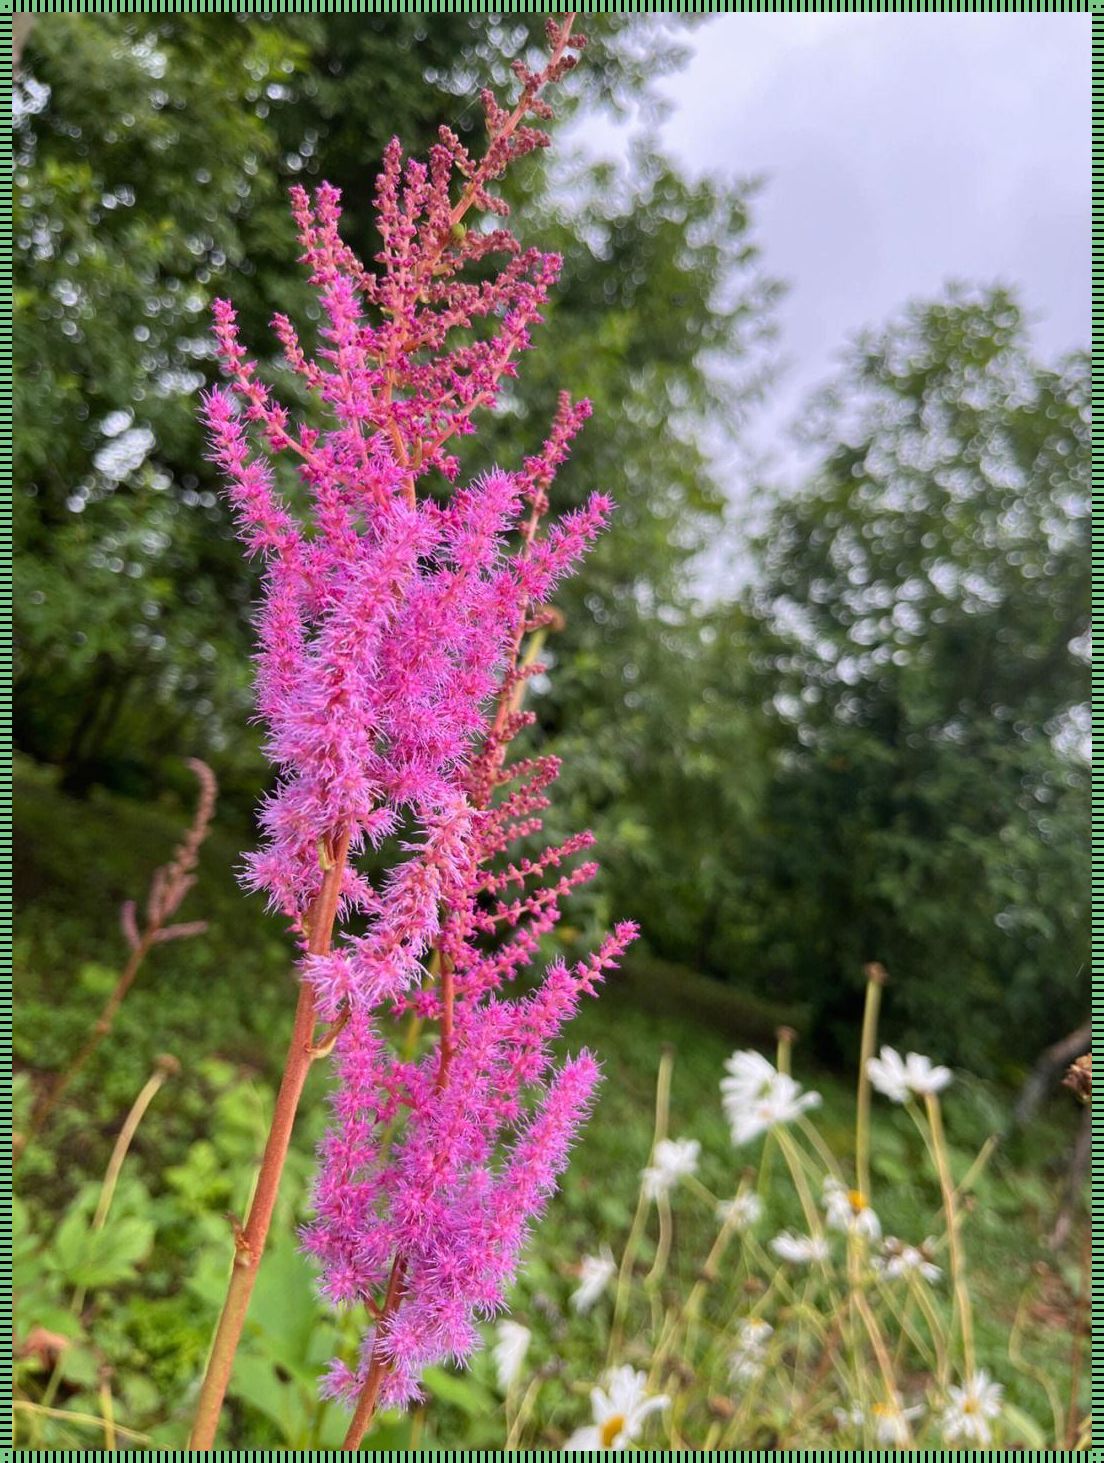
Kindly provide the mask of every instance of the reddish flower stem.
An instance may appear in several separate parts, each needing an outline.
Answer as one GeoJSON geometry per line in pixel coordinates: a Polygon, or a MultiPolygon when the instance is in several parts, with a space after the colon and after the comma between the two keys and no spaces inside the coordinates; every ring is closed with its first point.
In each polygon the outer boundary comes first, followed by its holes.
{"type": "Polygon", "coordinates": [[[26,1148],[42,1129],[74,1081],[111,1030],[118,1010],[137,976],[140,968],[153,942],[153,932],[147,932],[133,951],[121,975],[85,1042],[69,1066],[48,1089],[36,1104],[25,1132],[16,1135],[13,1144],[14,1160],[18,1160],[26,1148]]]}
{"type": "MultiPolygon", "coordinates": [[[[229,1285],[210,1354],[188,1447],[198,1452],[213,1448],[222,1407],[273,1215],[297,1110],[309,1070],[318,1051],[313,1042],[316,1019],[315,997],[309,984],[302,980],[289,1049],[248,1219],[235,1236],[235,1255],[229,1285]]],[[[347,858],[350,836],[347,827],[330,844],[331,863],[309,915],[309,950],[313,955],[329,952],[347,858]]]]}
{"type": "Polygon", "coordinates": [[[405,1261],[399,1256],[395,1256],[384,1302],[380,1312],[372,1355],[364,1385],[342,1446],[342,1451],[357,1451],[374,1415],[386,1366],[386,1362],[380,1352],[378,1342],[382,1325],[399,1307],[402,1297],[402,1288],[405,1272],[405,1261]]]}
{"type": "Polygon", "coordinates": [[[454,1019],[455,988],[453,963],[448,956],[441,956],[441,984],[442,1006],[439,1039],[440,1060],[436,1084],[439,1091],[445,1087],[454,1046],[454,1019]]]}

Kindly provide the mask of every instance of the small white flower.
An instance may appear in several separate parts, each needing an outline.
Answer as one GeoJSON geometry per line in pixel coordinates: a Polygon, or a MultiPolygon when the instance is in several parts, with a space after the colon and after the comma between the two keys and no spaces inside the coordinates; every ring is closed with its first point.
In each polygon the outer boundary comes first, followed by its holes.
{"type": "Polygon", "coordinates": [[[638,1436],[647,1417],[669,1405],[669,1398],[664,1395],[647,1397],[647,1377],[626,1364],[611,1371],[605,1380],[605,1388],[595,1387],[591,1393],[593,1424],[577,1431],[564,1443],[563,1451],[576,1452],[602,1450],[621,1450],[638,1436]]]}
{"type": "Polygon", "coordinates": [[[774,1065],[764,1056],[756,1050],[744,1050],[733,1053],[724,1064],[727,1075],[722,1081],[722,1090],[753,1101],[766,1088],[777,1074],[774,1065]]]}
{"type": "Polygon", "coordinates": [[[682,1178],[696,1174],[701,1145],[697,1140],[681,1138],[677,1139],[662,1139],[656,1144],[653,1155],[653,1163],[642,1171],[644,1194],[648,1199],[655,1199],[674,1188],[682,1178]]]}
{"type": "Polygon", "coordinates": [[[879,1057],[868,1058],[866,1069],[868,1076],[874,1088],[895,1102],[904,1103],[910,1095],[924,1096],[937,1094],[946,1088],[953,1079],[949,1068],[933,1065],[929,1058],[913,1052],[908,1053],[904,1058],[891,1047],[883,1046],[879,1057]]]}
{"type": "Polygon", "coordinates": [[[717,1206],[717,1217],[724,1223],[732,1222],[734,1228],[739,1232],[743,1232],[754,1227],[762,1217],[763,1205],[756,1192],[748,1191],[729,1200],[720,1202],[717,1206]]]}
{"type": "Polygon", "coordinates": [[[845,1431],[861,1431],[865,1424],[865,1412],[860,1404],[853,1404],[848,1408],[834,1408],[833,1413],[838,1428],[845,1431]]]}
{"type": "Polygon", "coordinates": [[[922,1414],[923,1406],[902,1407],[898,1399],[889,1402],[873,1404],[868,1415],[860,1404],[854,1404],[846,1409],[834,1408],[834,1416],[838,1427],[844,1431],[852,1431],[861,1435],[869,1425],[873,1429],[875,1442],[882,1446],[897,1447],[906,1447],[911,1440],[910,1423],[922,1414]]]}
{"type": "Polygon", "coordinates": [[[770,1249],[781,1259],[792,1264],[808,1264],[825,1261],[830,1253],[828,1243],[824,1238],[801,1235],[788,1231],[784,1231],[770,1241],[770,1249]]]}
{"type": "Polygon", "coordinates": [[[602,1296],[616,1272],[617,1267],[610,1248],[604,1245],[598,1256],[588,1255],[583,1258],[580,1265],[580,1282],[570,1298],[573,1309],[582,1314],[590,1310],[602,1296]]]}
{"type": "Polygon", "coordinates": [[[983,1448],[990,1446],[992,1436],[989,1422],[999,1416],[1004,1387],[992,1380],[986,1370],[980,1369],[962,1387],[952,1386],[948,1389],[949,1401],[942,1415],[942,1429],[944,1440],[948,1443],[968,1442],[983,1448]]]}
{"type": "Polygon", "coordinates": [[[774,1328],[761,1318],[752,1317],[744,1320],[739,1327],[737,1348],[730,1357],[730,1375],[733,1381],[750,1382],[759,1378],[765,1369],[767,1348],[774,1328]]]}
{"type": "Polygon", "coordinates": [[[902,1407],[898,1399],[893,1401],[874,1404],[871,1410],[871,1420],[873,1424],[875,1440],[879,1445],[893,1447],[905,1447],[911,1440],[911,1432],[910,1423],[923,1413],[923,1406],[902,1407]]]}
{"type": "Polygon", "coordinates": [[[931,1259],[934,1243],[931,1238],[926,1238],[918,1248],[889,1235],[884,1242],[883,1254],[872,1262],[874,1270],[886,1280],[897,1280],[915,1274],[922,1280],[931,1285],[941,1278],[941,1270],[931,1259]]]}
{"type": "Polygon", "coordinates": [[[826,1213],[826,1221],[829,1227],[860,1236],[870,1241],[876,1241],[881,1236],[881,1226],[876,1214],[859,1191],[847,1189],[840,1181],[830,1176],[824,1182],[822,1195],[826,1213]]]}
{"type": "Polygon", "coordinates": [[[778,1072],[767,1059],[756,1051],[735,1052],[725,1063],[726,1076],[721,1079],[722,1106],[731,1128],[733,1144],[740,1145],[749,1142],[776,1125],[792,1122],[807,1109],[819,1105],[820,1095],[812,1092],[803,1093],[800,1085],[788,1074],[778,1072]]]}
{"type": "Polygon", "coordinates": [[[510,1390],[520,1373],[531,1339],[531,1331],[520,1323],[508,1319],[501,1322],[496,1329],[497,1340],[492,1350],[492,1356],[496,1367],[498,1387],[504,1394],[510,1390]]]}

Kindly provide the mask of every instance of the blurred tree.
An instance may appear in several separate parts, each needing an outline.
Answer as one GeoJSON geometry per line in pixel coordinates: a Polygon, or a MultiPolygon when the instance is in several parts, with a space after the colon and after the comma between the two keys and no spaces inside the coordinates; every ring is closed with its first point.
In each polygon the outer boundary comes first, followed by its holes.
{"type": "MultiPolygon", "coordinates": [[[[895,978],[889,1017],[946,1056],[1025,1055],[1081,1017],[1087,989],[1084,718],[1088,599],[1088,361],[1079,355],[1049,370],[1031,358],[1019,307],[1003,290],[919,306],[858,349],[810,422],[821,465],[801,492],[775,504],[752,591],[735,604],[705,610],[694,596],[693,564],[720,528],[724,499],[716,467],[756,396],[777,293],[752,244],[753,186],[687,179],[641,140],[621,163],[531,158],[511,185],[522,229],[566,256],[545,330],[488,442],[506,468],[541,440],[561,386],[594,399],[596,415],[557,486],[566,504],[601,486],[619,500],[616,526],[562,602],[566,627],[548,643],[555,676],[532,687],[542,738],[565,756],[565,822],[595,821],[606,869],[603,898],[639,920],[657,953],[813,1008],[826,1047],[854,1020],[862,961],[880,958],[895,978]]],[[[263,350],[272,311],[308,318],[285,188],[327,176],[344,188],[349,242],[368,259],[375,250],[370,203],[376,161],[393,131],[422,151],[445,119],[472,133],[482,124],[472,88],[540,41],[540,16],[42,16],[29,34],[15,93],[15,496],[18,551],[17,741],[37,757],[60,763],[73,790],[99,779],[146,796],[184,751],[215,762],[230,802],[251,808],[263,767],[248,731],[251,571],[242,564],[195,421],[196,395],[211,374],[206,315],[214,293],[233,294],[250,344],[263,350]]],[[[594,41],[560,105],[560,117],[604,126],[630,104],[654,110],[651,81],[680,60],[675,21],[598,15],[587,22],[594,41]]]]}
{"type": "Polygon", "coordinates": [[[760,548],[763,576],[749,603],[762,628],[755,664],[780,740],[755,856],[763,915],[762,968],[780,989],[815,1001],[825,1041],[853,1030],[863,961],[880,959],[894,979],[890,1016],[905,1032],[978,1070],[983,1060],[1031,1055],[1081,1017],[1088,1000],[1087,694],[1090,498],[1089,359],[1078,353],[1049,368],[1031,357],[1022,310],[1008,291],[995,289],[913,307],[887,330],[863,341],[813,416],[808,437],[823,450],[823,462],[804,492],[778,505],[760,548]]]}
{"type": "Polygon", "coordinates": [[[225,17],[47,17],[32,31],[15,100],[15,494],[19,576],[17,739],[37,755],[61,762],[75,786],[111,766],[117,780],[168,752],[226,744],[245,713],[248,672],[245,615],[249,592],[203,464],[193,402],[208,373],[206,313],[212,279],[247,254],[249,210],[276,205],[275,142],[263,115],[267,90],[281,87],[306,56],[302,45],[225,17]]]}
{"type": "MultiPolygon", "coordinates": [[[[16,112],[17,495],[21,577],[18,742],[37,756],[62,763],[71,789],[98,778],[145,792],[164,753],[199,750],[214,759],[230,795],[259,775],[252,738],[241,733],[247,718],[250,573],[240,562],[194,420],[197,391],[210,375],[206,309],[214,292],[233,293],[251,342],[263,346],[274,309],[302,318],[307,305],[284,195],[287,182],[328,176],[345,189],[349,241],[367,258],[374,252],[370,205],[375,164],[392,131],[422,149],[489,69],[504,81],[509,60],[540,40],[541,18],[374,16],[135,16],[50,18],[33,32],[16,112]]],[[[567,218],[552,210],[546,163],[536,158],[518,179],[528,227],[568,255],[546,342],[496,430],[499,460],[514,463],[542,437],[560,386],[594,396],[602,425],[588,433],[563,486],[569,498],[600,482],[623,502],[622,523],[585,595],[567,606],[568,630],[558,643],[558,700],[542,707],[550,730],[589,705],[596,725],[611,727],[620,703],[620,666],[632,660],[632,644],[681,593],[680,571],[722,503],[701,442],[719,400],[731,417],[743,388],[721,388],[707,354],[746,355],[762,328],[774,290],[762,280],[748,238],[748,189],[687,182],[645,149],[625,168],[580,165],[556,182],[567,218]]],[[[574,74],[560,114],[616,115],[632,97],[648,114],[651,82],[681,58],[664,21],[595,16],[586,64],[574,74]]],[[[481,126],[479,105],[462,104],[461,130],[481,126]]]]}

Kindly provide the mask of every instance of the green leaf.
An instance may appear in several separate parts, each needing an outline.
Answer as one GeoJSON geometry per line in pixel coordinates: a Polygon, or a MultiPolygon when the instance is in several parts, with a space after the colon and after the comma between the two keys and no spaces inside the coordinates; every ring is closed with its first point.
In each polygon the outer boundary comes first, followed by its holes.
{"type": "Polygon", "coordinates": [[[423,1372],[422,1380],[427,1390],[436,1398],[459,1408],[470,1416],[478,1415],[494,1405],[494,1400],[484,1387],[471,1376],[447,1371],[438,1367],[430,1367],[423,1372]]]}
{"type": "Polygon", "coordinates": [[[71,1284],[89,1289],[111,1286],[133,1277],[137,1265],[146,1258],[153,1242],[155,1230],[151,1222],[131,1215],[109,1220],[105,1227],[97,1231],[92,1229],[91,1220],[77,1208],[68,1213],[56,1232],[48,1253],[49,1261],[71,1284]]]}
{"type": "Polygon", "coordinates": [[[1014,1404],[1005,1403],[1002,1414],[1004,1424],[1013,1432],[1014,1436],[1029,1448],[1044,1451],[1049,1450],[1051,1445],[1045,1433],[1038,1423],[1014,1404]]]}
{"type": "Polygon", "coordinates": [[[260,1412],[276,1425],[285,1441],[291,1442],[296,1435],[297,1425],[302,1423],[302,1408],[298,1400],[296,1384],[279,1376],[273,1363],[265,1357],[241,1352],[237,1357],[229,1390],[231,1394],[260,1412]]]}
{"type": "Polygon", "coordinates": [[[250,1307],[247,1329],[250,1345],[288,1368],[303,1368],[308,1360],[313,1334],[318,1325],[319,1309],[314,1272],[306,1258],[297,1251],[290,1237],[283,1237],[263,1258],[250,1307]]]}

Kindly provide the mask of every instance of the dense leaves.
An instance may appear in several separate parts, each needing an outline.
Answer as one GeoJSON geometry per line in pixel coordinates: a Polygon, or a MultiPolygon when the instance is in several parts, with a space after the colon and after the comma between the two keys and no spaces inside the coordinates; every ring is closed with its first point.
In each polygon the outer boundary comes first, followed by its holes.
{"type": "Polygon", "coordinates": [[[765,813],[764,861],[768,960],[785,989],[806,988],[823,1011],[848,1014],[862,961],[883,960],[900,986],[896,1007],[911,1019],[910,1033],[960,1059],[991,1060],[1001,1044],[1020,1057],[1068,1027],[1088,999],[1085,701],[1089,596],[1089,362],[1080,354],[1047,369],[1030,357],[1021,310],[1006,292],[996,290],[919,306],[855,350],[843,380],[824,399],[812,430],[825,458],[808,491],[778,508],[761,550],[764,577],[750,601],[761,630],[754,665],[781,737],[765,813]]]}
{"type": "MultiPolygon", "coordinates": [[[[961,293],[919,306],[853,349],[839,380],[806,417],[816,467],[799,491],[776,495],[764,536],[738,548],[754,585],[737,603],[701,605],[697,560],[720,533],[730,487],[719,471],[760,386],[778,287],[754,248],[754,188],[684,176],[650,146],[646,129],[622,162],[529,158],[514,184],[522,233],[564,253],[565,270],[540,341],[479,449],[509,469],[543,439],[561,383],[594,399],[595,416],[556,486],[562,507],[608,489],[619,503],[617,528],[558,606],[565,622],[544,647],[556,675],[532,688],[543,740],[565,756],[563,826],[596,823],[606,872],[598,903],[640,921],[654,954],[802,1011],[829,1048],[853,1019],[864,960],[882,959],[899,987],[894,1017],[919,1039],[975,1066],[1027,1059],[1045,1037],[1077,1022],[1086,999],[1084,710],[1087,649],[1088,361],[1080,355],[1048,368],[1034,359],[1018,302],[1007,292],[961,293]]],[[[329,177],[344,188],[349,242],[371,257],[370,181],[391,132],[422,148],[484,70],[504,67],[539,38],[538,18],[377,16],[221,17],[42,17],[30,33],[16,105],[16,510],[19,539],[18,743],[80,791],[98,782],[141,796],[186,782],[179,758],[204,753],[218,766],[227,816],[245,816],[264,773],[248,718],[251,571],[242,566],[195,421],[197,390],[214,377],[206,325],[212,295],[233,292],[250,348],[271,353],[267,321],[277,308],[311,327],[285,194],[288,182],[329,177]]],[[[602,126],[633,97],[651,114],[650,81],[679,60],[675,22],[595,16],[587,64],[574,73],[564,115],[602,126]]],[[[460,113],[461,131],[480,126],[476,104],[460,113]]]]}

